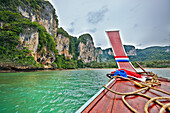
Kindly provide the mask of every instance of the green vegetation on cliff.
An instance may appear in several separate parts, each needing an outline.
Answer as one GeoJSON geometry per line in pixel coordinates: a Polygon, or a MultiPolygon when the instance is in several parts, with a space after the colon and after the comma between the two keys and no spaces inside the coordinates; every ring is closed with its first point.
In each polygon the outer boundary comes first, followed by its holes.
{"type": "MultiPolygon", "coordinates": [[[[163,68],[170,67],[170,46],[158,47],[160,46],[156,46],[154,47],[150,47],[143,49],[136,49],[136,53],[135,54],[137,55],[131,55],[129,56],[130,60],[136,68],[137,67],[138,67],[136,63],[134,62],[138,62],[144,67],[163,68]]],[[[109,55],[109,50],[112,51],[111,48],[107,48],[109,49],[103,50],[103,53],[100,58],[101,58],[101,62],[105,62],[106,63],[110,62],[115,63],[114,57],[113,55],[109,55]]],[[[135,49],[134,46],[128,45],[124,45],[124,46],[126,53],[130,51],[135,49]]]]}
{"type": "MultiPolygon", "coordinates": [[[[43,47],[46,46],[48,50],[55,52],[53,51],[55,51],[55,47],[56,45],[53,37],[48,33],[47,32],[44,27],[43,27],[37,22],[31,22],[29,19],[23,18],[22,17],[19,13],[14,13],[10,11],[0,11],[0,22],[4,23],[3,24],[3,27],[2,25],[1,31],[9,31],[14,33],[9,36],[12,36],[13,35],[14,39],[15,38],[17,34],[18,40],[18,45],[19,43],[19,34],[24,32],[25,27],[26,28],[30,28],[37,29],[37,30],[39,33],[39,42],[38,49],[39,51],[42,50],[43,47]]],[[[4,38],[3,36],[2,38],[4,38]]]]}
{"type": "Polygon", "coordinates": [[[23,32],[22,25],[24,26],[28,25],[27,19],[23,19],[21,15],[17,13],[13,13],[9,11],[0,11],[0,22],[2,22],[5,24],[1,27],[0,32],[0,42],[1,40],[0,49],[0,57],[1,61],[0,62],[9,62],[11,64],[18,64],[25,65],[23,64],[30,65],[36,65],[36,62],[35,62],[33,57],[29,56],[26,55],[29,54],[30,51],[26,48],[22,49],[22,50],[17,48],[17,45],[20,44],[19,37],[19,33],[22,32],[23,32]],[[23,62],[24,61],[26,62],[23,62]]]}
{"type": "Polygon", "coordinates": [[[44,27],[42,27],[39,23],[35,22],[33,22],[36,26],[38,28],[39,34],[39,40],[38,51],[42,50],[44,47],[47,47],[47,49],[53,52],[56,50],[56,44],[54,38],[48,33],[47,32],[44,27]]]}
{"type": "MultiPolygon", "coordinates": [[[[25,47],[19,49],[18,46],[20,43],[19,33],[23,33],[25,28],[32,28],[36,29],[39,33],[39,39],[38,50],[36,51],[42,51],[43,54],[45,52],[43,47],[47,47],[47,50],[55,53],[56,59],[54,64],[56,67],[57,68],[74,68],[83,67],[84,64],[83,64],[81,60],[75,60],[77,59],[72,60],[68,59],[65,59],[65,57],[61,55],[58,55],[58,53],[56,49],[56,44],[53,37],[48,33],[47,32],[44,27],[42,27],[39,23],[35,22],[31,22],[31,21],[25,18],[22,18],[22,16],[20,14],[11,12],[12,11],[0,11],[0,22],[3,22],[3,25],[1,29],[0,30],[0,42],[1,40],[0,47],[0,54],[1,52],[0,59],[1,59],[0,62],[7,62],[10,64],[15,64],[16,66],[20,65],[31,66],[41,66],[41,65],[36,63],[33,56],[30,56],[32,52],[27,48],[25,47]]],[[[71,49],[73,52],[77,51],[75,46],[74,45],[76,41],[74,37],[69,38],[72,40],[70,44],[71,49]]]]}
{"type": "Polygon", "coordinates": [[[69,41],[70,39],[69,44],[69,53],[73,55],[73,59],[76,60],[77,60],[79,55],[78,48],[78,42],[77,37],[69,36],[69,41]]]}
{"type": "MultiPolygon", "coordinates": [[[[156,68],[165,68],[170,67],[170,60],[159,60],[155,61],[138,61],[139,64],[143,67],[156,68]]],[[[140,67],[134,62],[131,63],[136,67],[140,67]]]]}
{"type": "Polygon", "coordinates": [[[25,27],[26,28],[30,28],[37,29],[37,30],[39,33],[39,40],[38,51],[42,50],[42,49],[45,45],[49,51],[55,51],[55,45],[56,45],[53,37],[49,34],[47,32],[44,27],[42,27],[39,23],[35,22],[31,22],[29,19],[23,18],[22,17],[19,13],[14,13],[10,11],[0,11],[0,23],[1,21],[3,26],[0,29],[0,39],[1,43],[0,46],[1,60],[3,61],[4,59],[10,61],[10,62],[14,62],[22,65],[38,65],[34,59],[34,57],[30,56],[31,52],[28,48],[24,47],[21,49],[18,48],[18,47],[20,43],[19,34],[24,32],[25,27]]]}
{"type": "Polygon", "coordinates": [[[83,68],[85,65],[81,59],[79,61],[78,58],[79,54],[78,49],[78,45],[79,43],[77,37],[74,37],[68,34],[67,31],[66,31],[61,27],[62,28],[58,28],[57,31],[57,35],[59,35],[59,34],[68,38],[69,38],[69,55],[70,53],[73,57],[72,59],[66,58],[62,55],[56,55],[56,57],[55,64],[56,64],[58,68],[71,69],[79,68],[83,68]]]}
{"type": "Polygon", "coordinates": [[[82,60],[77,60],[77,45],[76,47],[77,42],[77,38],[68,35],[68,33],[62,29],[58,29],[58,32],[70,37],[69,38],[70,40],[70,46],[69,52],[73,55],[73,59],[64,59],[66,58],[62,55],[58,55],[58,51],[56,49],[56,44],[53,37],[48,33],[47,32],[44,27],[42,27],[39,23],[35,22],[32,22],[28,19],[24,18],[18,13],[14,13],[10,11],[0,11],[0,22],[2,22],[2,26],[0,29],[0,42],[1,40],[0,49],[0,63],[9,63],[10,65],[21,66],[32,66],[39,67],[42,65],[35,61],[33,56],[31,56],[32,52],[26,47],[20,48],[17,47],[20,45],[20,39],[19,37],[20,33],[23,33],[25,28],[32,28],[38,31],[39,33],[39,42],[37,52],[42,51],[42,54],[45,53],[44,48],[46,47],[48,51],[54,52],[56,57],[56,59],[54,63],[54,66],[57,68],[65,68],[67,69],[80,68],[84,67],[84,62],[83,64],[82,60]]]}
{"type": "MultiPolygon", "coordinates": [[[[157,60],[159,61],[138,61],[138,62],[142,67],[147,68],[165,68],[170,67],[170,60],[166,61],[168,60],[163,61],[157,60]]],[[[88,63],[84,66],[91,68],[117,68],[116,62],[113,60],[111,61],[110,59],[110,62],[94,62],[88,63]]],[[[135,63],[137,62],[132,62],[132,63],[135,68],[139,68],[139,66],[135,63]]]]}
{"type": "Polygon", "coordinates": [[[100,55],[100,61],[103,62],[115,62],[114,57],[113,55],[109,54],[109,51],[112,52],[112,49],[110,48],[106,48],[108,49],[103,50],[103,54],[100,55]]]}
{"type": "Polygon", "coordinates": [[[84,68],[85,66],[85,65],[82,61],[82,60],[68,59],[67,59],[62,55],[56,55],[56,58],[55,63],[57,67],[57,68],[62,69],[69,69],[84,68]]]}
{"type": "Polygon", "coordinates": [[[68,38],[69,38],[69,54],[72,54],[73,55],[73,59],[76,60],[78,57],[78,42],[77,37],[74,37],[68,34],[67,31],[66,31],[61,27],[57,29],[57,37],[59,34],[68,38]]]}
{"type": "Polygon", "coordinates": [[[56,28],[58,27],[58,21],[57,17],[55,13],[55,10],[49,1],[43,0],[0,0],[0,11],[8,11],[6,10],[14,12],[18,12],[18,8],[19,6],[23,8],[24,10],[27,6],[27,8],[31,8],[27,10],[31,12],[32,9],[34,13],[35,14],[39,13],[39,12],[44,13],[42,12],[44,8],[45,10],[46,5],[48,5],[52,7],[53,9],[53,16],[55,20],[57,25],[56,28]],[[38,12],[36,11],[38,10],[38,12]]]}
{"type": "Polygon", "coordinates": [[[125,49],[126,52],[130,52],[128,51],[135,49],[135,47],[131,45],[123,45],[125,49]]]}
{"type": "Polygon", "coordinates": [[[66,37],[67,37],[71,36],[61,27],[57,29],[57,35],[61,34],[62,35],[66,37]]]}
{"type": "Polygon", "coordinates": [[[129,58],[133,61],[150,61],[165,60],[170,60],[170,46],[167,46],[163,47],[151,47],[144,49],[138,49],[136,50],[137,54],[137,56],[132,56],[129,58]]]}
{"type": "Polygon", "coordinates": [[[79,35],[78,42],[83,42],[86,46],[87,40],[91,40],[93,43],[93,39],[90,34],[86,33],[88,34],[84,34],[80,36],[79,35]]]}

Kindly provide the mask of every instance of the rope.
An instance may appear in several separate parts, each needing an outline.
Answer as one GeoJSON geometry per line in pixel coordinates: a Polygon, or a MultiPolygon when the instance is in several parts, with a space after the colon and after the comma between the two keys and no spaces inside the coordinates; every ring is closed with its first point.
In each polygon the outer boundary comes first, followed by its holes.
{"type": "Polygon", "coordinates": [[[169,103],[165,105],[161,108],[159,113],[164,113],[165,109],[169,107],[170,107],[170,103],[169,103]]]}
{"type": "MultiPolygon", "coordinates": [[[[125,97],[129,96],[131,95],[125,95],[121,97],[123,98],[122,99],[125,105],[131,110],[136,113],[139,113],[137,111],[126,102],[125,97]]],[[[149,99],[153,99],[151,97],[144,94],[136,93],[138,94],[131,94],[133,95],[137,95],[142,96],[149,99]]],[[[161,106],[163,106],[165,105],[159,102],[160,101],[155,100],[154,102],[161,106]]]]}
{"type": "Polygon", "coordinates": [[[124,95],[123,94],[122,99],[124,103],[129,109],[135,113],[138,113],[138,111],[137,111],[126,102],[125,97],[129,95],[124,95]]]}
{"type": "MultiPolygon", "coordinates": [[[[156,100],[159,99],[170,99],[170,97],[154,97],[156,98],[151,98],[145,105],[144,109],[145,113],[150,113],[148,111],[148,107],[151,102],[156,100]]],[[[170,102],[168,105],[169,107],[170,102]]],[[[165,109],[165,107],[162,108],[165,109]]],[[[167,107],[167,106],[166,105],[166,107],[167,107]]],[[[163,111],[163,110],[162,109],[162,111],[163,111]]]]}
{"type": "Polygon", "coordinates": [[[133,92],[126,93],[122,93],[114,91],[108,88],[104,85],[102,86],[111,92],[119,95],[128,95],[135,94],[144,90],[147,90],[149,88],[147,87],[143,88],[133,92]]]}
{"type": "Polygon", "coordinates": [[[155,88],[150,86],[146,84],[141,83],[141,85],[142,85],[146,86],[150,88],[158,91],[164,93],[168,95],[170,95],[170,93],[162,90],[160,89],[155,88]]]}
{"type": "Polygon", "coordinates": [[[150,88],[157,91],[164,93],[168,95],[170,95],[170,93],[162,90],[161,89],[157,89],[151,86],[161,85],[160,84],[160,83],[157,78],[157,75],[154,75],[152,80],[150,81],[152,82],[142,83],[140,83],[135,81],[128,78],[127,78],[120,76],[116,75],[118,76],[115,76],[111,77],[109,81],[114,78],[118,78],[118,77],[123,79],[131,81],[136,85],[139,87],[145,87],[143,88],[133,92],[123,93],[117,92],[112,90],[104,85],[102,86],[106,89],[115,94],[122,95],[123,95],[122,98],[123,103],[132,111],[136,113],[138,113],[138,111],[137,111],[126,102],[125,98],[126,96],[135,95],[143,96],[144,97],[150,99],[145,105],[144,109],[145,113],[148,113],[147,109],[148,109],[149,104],[153,101],[159,105],[163,107],[161,108],[160,113],[163,113],[165,110],[166,109],[170,111],[170,107],[169,109],[170,104],[170,103],[169,103],[165,105],[161,103],[158,101],[156,100],[159,99],[170,99],[170,97],[158,97],[152,98],[144,94],[142,94],[138,93],[144,90],[148,90],[150,88]],[[149,85],[147,84],[149,83],[149,85]]]}

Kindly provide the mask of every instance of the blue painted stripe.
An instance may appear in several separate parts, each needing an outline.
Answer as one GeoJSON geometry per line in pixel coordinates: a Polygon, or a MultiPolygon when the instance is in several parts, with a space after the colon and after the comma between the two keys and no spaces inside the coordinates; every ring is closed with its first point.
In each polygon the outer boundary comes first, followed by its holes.
{"type": "Polygon", "coordinates": [[[127,59],[118,59],[120,60],[116,60],[116,62],[129,62],[129,60],[127,59]]]}

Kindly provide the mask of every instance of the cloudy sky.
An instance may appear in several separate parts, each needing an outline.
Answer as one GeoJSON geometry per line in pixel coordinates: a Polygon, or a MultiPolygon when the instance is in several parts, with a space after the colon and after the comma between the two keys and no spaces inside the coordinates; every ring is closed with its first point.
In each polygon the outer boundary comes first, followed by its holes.
{"type": "Polygon", "coordinates": [[[132,44],[137,48],[145,48],[149,46],[157,46],[155,45],[161,46],[170,45],[170,0],[49,0],[53,5],[56,10],[57,15],[59,20],[59,27],[63,27],[70,35],[75,36],[79,36],[84,33],[90,33],[94,39],[94,43],[96,47],[102,47],[103,49],[107,48],[111,46],[105,31],[110,30],[120,30],[120,33],[123,44],[127,44],[128,45],[132,44]]]}

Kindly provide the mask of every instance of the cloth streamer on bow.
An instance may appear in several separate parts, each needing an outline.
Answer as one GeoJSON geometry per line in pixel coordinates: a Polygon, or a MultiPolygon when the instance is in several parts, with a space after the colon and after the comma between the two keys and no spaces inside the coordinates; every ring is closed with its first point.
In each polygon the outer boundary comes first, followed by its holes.
{"type": "Polygon", "coordinates": [[[116,70],[115,72],[114,70],[114,75],[113,76],[119,75],[123,77],[127,78],[127,73],[123,70],[116,70]]]}
{"type": "MultiPolygon", "coordinates": [[[[128,74],[129,75],[137,78],[142,78],[142,76],[141,75],[131,71],[124,69],[117,69],[117,70],[110,73],[115,74],[119,71],[120,72],[121,71],[125,71],[127,75],[126,74],[126,78],[128,74]]],[[[121,76],[119,73],[118,74],[121,76]]]]}

